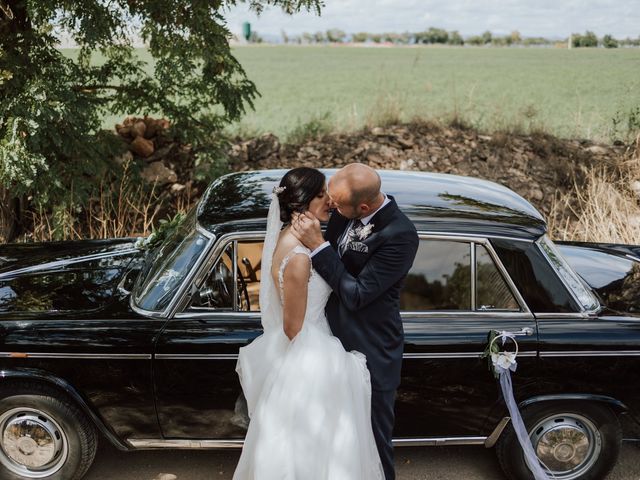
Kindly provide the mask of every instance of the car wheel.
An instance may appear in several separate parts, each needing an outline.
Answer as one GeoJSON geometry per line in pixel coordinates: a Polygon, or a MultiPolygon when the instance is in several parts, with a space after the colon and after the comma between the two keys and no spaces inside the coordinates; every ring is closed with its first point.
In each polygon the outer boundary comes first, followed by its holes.
{"type": "Polygon", "coordinates": [[[93,425],[76,405],[57,391],[38,384],[15,384],[0,389],[0,478],[14,480],[34,479],[57,480],[79,480],[87,471],[95,456],[97,444],[97,435],[93,425]]]}
{"type": "MultiPolygon", "coordinates": [[[[604,478],[615,464],[619,453],[622,435],[620,423],[616,415],[607,407],[584,402],[546,402],[525,408],[521,413],[534,449],[543,466],[551,478],[558,480],[596,480],[604,478]]],[[[496,447],[498,460],[507,477],[511,479],[525,480],[534,479],[526,465],[523,453],[511,424],[502,435],[496,447]]]]}

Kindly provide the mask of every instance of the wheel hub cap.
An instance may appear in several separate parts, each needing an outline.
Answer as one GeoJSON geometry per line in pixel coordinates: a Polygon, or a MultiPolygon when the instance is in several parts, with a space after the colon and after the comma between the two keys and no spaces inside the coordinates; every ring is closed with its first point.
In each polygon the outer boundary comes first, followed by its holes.
{"type": "Polygon", "coordinates": [[[14,409],[3,414],[0,418],[1,439],[0,462],[11,471],[27,478],[39,478],[51,475],[60,469],[66,460],[67,456],[67,448],[66,439],[62,430],[54,420],[42,412],[28,409],[14,409]]]}
{"type": "Polygon", "coordinates": [[[600,434],[591,421],[577,414],[560,414],[545,419],[538,423],[531,432],[530,437],[537,455],[544,467],[553,474],[554,478],[569,480],[578,478],[593,465],[599,456],[601,447],[600,434]]]}

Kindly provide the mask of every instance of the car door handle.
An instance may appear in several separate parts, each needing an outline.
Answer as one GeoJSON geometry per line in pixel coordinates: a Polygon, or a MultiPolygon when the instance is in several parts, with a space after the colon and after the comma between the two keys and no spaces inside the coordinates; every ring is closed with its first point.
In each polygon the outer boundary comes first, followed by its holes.
{"type": "Polygon", "coordinates": [[[516,336],[532,336],[534,332],[534,329],[530,327],[525,327],[520,330],[521,331],[515,332],[505,332],[515,337],[516,336]]]}

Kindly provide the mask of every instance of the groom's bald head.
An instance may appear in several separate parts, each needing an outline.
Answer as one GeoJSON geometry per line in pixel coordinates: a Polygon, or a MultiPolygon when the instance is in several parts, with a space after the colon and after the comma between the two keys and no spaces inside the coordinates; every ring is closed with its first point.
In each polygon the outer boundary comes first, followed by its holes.
{"type": "Polygon", "coordinates": [[[378,208],[384,199],[381,193],[381,180],[379,174],[372,168],[366,165],[358,163],[349,164],[336,172],[329,181],[329,193],[332,200],[336,205],[341,214],[349,218],[357,218],[367,216],[368,213],[378,208]]]}

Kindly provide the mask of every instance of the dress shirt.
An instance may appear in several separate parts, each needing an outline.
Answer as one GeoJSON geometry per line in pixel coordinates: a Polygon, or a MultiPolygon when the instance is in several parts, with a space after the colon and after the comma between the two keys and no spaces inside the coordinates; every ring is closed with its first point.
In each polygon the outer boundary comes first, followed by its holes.
{"type": "MultiPolygon", "coordinates": [[[[376,213],[388,204],[390,200],[387,195],[383,193],[384,200],[381,206],[369,215],[360,219],[363,225],[368,225],[371,220],[376,213]]],[[[313,251],[310,255],[312,257],[325,248],[330,245],[330,242],[326,241],[313,251]]],[[[349,230],[354,222],[351,219],[339,243],[343,243],[346,239],[347,235],[346,234],[349,230]]]]}

